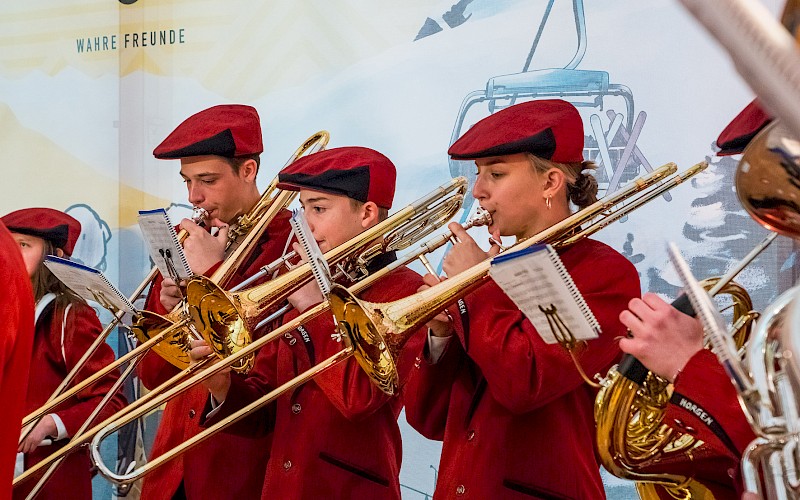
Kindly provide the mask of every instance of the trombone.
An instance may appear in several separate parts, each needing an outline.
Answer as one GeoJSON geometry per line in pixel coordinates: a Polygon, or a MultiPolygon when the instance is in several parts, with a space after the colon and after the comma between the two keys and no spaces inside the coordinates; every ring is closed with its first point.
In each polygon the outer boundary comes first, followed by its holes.
{"type": "MultiPolygon", "coordinates": [[[[61,398],[54,402],[64,391],[75,378],[91,356],[106,340],[115,327],[121,322],[125,313],[121,311],[114,311],[114,316],[111,322],[104,328],[71,370],[67,374],[52,394],[48,398],[44,405],[25,417],[22,424],[23,429],[19,442],[23,441],[43,417],[59,404],[80,391],[70,391],[69,396],[61,398]]],[[[129,301],[134,302],[156,278],[159,270],[154,266],[130,296],[129,301]]],[[[202,224],[209,214],[203,209],[194,206],[191,218],[195,223],[202,224]]],[[[182,243],[188,235],[188,231],[182,230],[178,234],[178,240],[182,243]]],[[[92,377],[92,384],[111,371],[103,370],[102,375],[92,377]]],[[[91,384],[83,384],[81,390],[86,387],[91,384]]]]}
{"type": "MultiPolygon", "coordinates": [[[[459,275],[429,289],[411,296],[412,307],[423,311],[412,315],[418,319],[414,324],[395,322],[392,330],[377,331],[363,312],[364,305],[351,298],[388,272],[419,257],[412,254],[347,289],[337,284],[328,300],[308,310],[301,315],[228,357],[207,368],[150,401],[145,406],[139,405],[123,417],[105,422],[92,440],[93,459],[100,472],[111,481],[118,484],[127,484],[137,480],[159,466],[278,397],[282,393],[311,379],[323,371],[354,355],[370,377],[383,391],[394,395],[399,385],[393,358],[413,331],[443,308],[435,293],[432,301],[413,301],[418,297],[448,286],[451,281],[458,282],[459,275]],[[249,354],[329,309],[333,310],[345,348],[311,369],[286,382],[261,398],[138,469],[123,475],[115,474],[102,463],[99,451],[100,444],[104,438],[179,393],[234,364],[238,358],[249,354]],[[393,332],[391,339],[383,333],[393,332]]],[[[667,164],[645,178],[568,218],[524,243],[529,245],[539,241],[555,241],[560,237],[571,235],[574,229],[607,211],[605,217],[622,215],[608,210],[627,198],[652,186],[674,172],[676,168],[674,164],[667,164]]],[[[439,236],[435,242],[422,245],[420,252],[424,254],[446,243],[450,235],[439,236]]],[[[488,266],[478,265],[463,273],[471,276],[488,272],[488,266]]],[[[680,183],[683,179],[666,182],[655,189],[661,193],[680,183]]],[[[444,302],[455,301],[462,292],[446,293],[444,302]]],[[[378,310],[376,314],[385,315],[390,306],[407,301],[402,299],[378,310]]],[[[592,230],[590,226],[578,232],[590,234],[592,230]]]]}
{"type": "MultiPolygon", "coordinates": [[[[185,339],[166,341],[171,333],[190,322],[178,308],[165,317],[146,311],[140,311],[131,328],[139,341],[139,346],[92,375],[66,392],[64,390],[88,359],[121,320],[124,314],[114,310],[115,318],[101,333],[55,392],[44,405],[25,417],[22,426],[27,426],[20,440],[27,436],[39,420],[59,405],[130,360],[137,360],[124,372],[123,380],[145,353],[152,349],[171,363],[181,368],[186,349],[182,344],[185,339]],[[160,335],[150,336],[140,325],[155,321],[172,323],[176,328],[163,330],[160,335]]],[[[296,198],[296,193],[277,190],[277,176],[270,183],[255,206],[238,218],[228,235],[227,249],[233,249],[232,253],[210,278],[224,284],[230,280],[238,266],[246,259],[273,218],[288,206],[296,198]]],[[[318,131],[298,147],[285,164],[284,168],[302,156],[312,154],[325,148],[331,135],[326,131],[318,131]]],[[[136,299],[159,273],[155,266],[131,296],[136,299]]],[[[80,434],[96,415],[108,399],[104,398],[90,417],[76,434],[80,434]]],[[[34,489],[32,495],[37,492],[59,463],[55,463],[34,489]]],[[[196,209],[194,220],[197,216],[208,217],[203,209],[196,209]]],[[[188,233],[182,229],[178,236],[181,243],[188,233]]],[[[117,385],[111,393],[116,391],[117,385]]]]}
{"type": "MultiPolygon", "coordinates": [[[[106,338],[123,317],[123,313],[116,311],[114,320],[105,328],[50,398],[44,405],[25,417],[22,423],[23,428],[36,421],[73,396],[127,362],[152,348],[170,362],[182,369],[188,366],[185,351],[176,342],[164,342],[169,335],[157,336],[147,335],[147,328],[142,327],[151,323],[179,323],[183,325],[188,323],[172,317],[164,317],[148,311],[141,311],[131,328],[139,341],[139,346],[73,387],[68,392],[63,392],[94,351],[106,338]]],[[[292,195],[284,192],[276,193],[277,177],[271,182],[257,204],[246,214],[240,217],[236,225],[229,233],[228,247],[234,245],[238,238],[244,234],[248,235],[211,278],[228,280],[237,267],[247,256],[246,251],[251,248],[261,235],[272,218],[291,202],[292,195]]],[[[286,163],[287,166],[300,157],[324,149],[329,141],[329,132],[319,131],[311,136],[298,147],[286,163]]],[[[137,298],[158,274],[158,269],[154,266],[148,275],[132,294],[132,298],[137,298]]],[[[179,236],[181,242],[189,234],[182,230],[179,236]]],[[[30,432],[34,426],[30,426],[23,436],[30,432]]],[[[196,211],[197,217],[203,213],[196,211]]]]}
{"type": "MultiPolygon", "coordinates": [[[[466,179],[460,177],[450,181],[396,214],[325,254],[330,262],[337,260],[341,268],[352,275],[364,267],[372,257],[381,252],[405,248],[434,231],[452,217],[460,208],[466,188],[466,179]]],[[[190,366],[121,411],[80,435],[75,435],[69,445],[59,450],[15,479],[15,485],[26,480],[44,467],[89,442],[96,433],[104,426],[127,419],[120,427],[150,411],[180,393],[182,388],[187,388],[216,373],[204,371],[176,385],[199,370],[209,361],[205,360],[200,363],[190,366]]],[[[289,280],[277,279],[255,288],[269,299],[275,295],[268,288],[280,288],[281,293],[292,293],[288,289],[300,286],[311,279],[310,265],[304,264],[293,269],[289,280]]],[[[222,362],[214,365],[208,370],[232,366],[242,366],[242,360],[252,359],[257,349],[278,336],[270,335],[243,346],[239,351],[224,358],[222,362]]],[[[148,342],[154,342],[184,328],[190,322],[190,318],[183,318],[152,337],[148,342]]],[[[210,310],[206,319],[223,322],[235,320],[222,314],[226,309],[218,311],[210,310]]],[[[237,323],[254,325],[257,317],[252,318],[240,317],[237,323]]],[[[217,297],[199,297],[209,303],[217,297]]],[[[312,317],[308,310],[300,319],[312,317]]],[[[209,286],[210,280],[202,279],[201,284],[209,286]]],[[[254,303],[254,307],[267,308],[268,304],[262,306],[254,303]]],[[[187,298],[191,301],[193,296],[187,293],[187,298]]],[[[281,333],[292,330],[281,328],[281,333]]],[[[216,326],[221,330],[225,323],[216,326]]],[[[325,310],[318,309],[316,315],[325,310]]]]}

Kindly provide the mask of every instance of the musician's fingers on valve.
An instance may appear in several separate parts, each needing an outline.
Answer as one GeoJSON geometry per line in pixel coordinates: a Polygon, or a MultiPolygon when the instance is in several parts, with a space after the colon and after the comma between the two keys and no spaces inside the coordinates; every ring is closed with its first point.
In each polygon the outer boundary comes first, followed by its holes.
{"type": "Polygon", "coordinates": [[[448,276],[452,276],[473,266],[483,261],[487,258],[499,254],[500,250],[500,246],[494,243],[488,252],[481,249],[475,241],[460,224],[453,222],[448,225],[448,228],[459,241],[459,243],[455,244],[444,258],[443,265],[443,269],[448,276]]]}
{"type": "Polygon", "coordinates": [[[183,245],[187,260],[192,271],[196,274],[202,274],[224,259],[228,238],[228,224],[215,218],[208,221],[207,227],[218,228],[215,234],[210,233],[206,227],[202,227],[189,219],[182,219],[181,228],[187,231],[188,235],[183,245]]]}
{"type": "Polygon", "coordinates": [[[629,302],[628,310],[620,312],[619,320],[632,332],[632,337],[620,339],[619,346],[623,351],[636,357],[650,370],[672,382],[686,362],[703,347],[703,335],[702,328],[698,320],[680,312],[655,294],[647,293],[640,299],[634,299],[629,302]]]}

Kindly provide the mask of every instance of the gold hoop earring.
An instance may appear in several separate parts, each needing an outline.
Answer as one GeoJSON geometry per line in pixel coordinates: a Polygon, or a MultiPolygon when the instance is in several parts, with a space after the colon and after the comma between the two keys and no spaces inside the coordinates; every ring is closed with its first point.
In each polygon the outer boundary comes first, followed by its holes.
{"type": "Polygon", "coordinates": [[[551,208],[551,196],[553,195],[549,195],[546,199],[546,206],[549,211],[551,208]]]}

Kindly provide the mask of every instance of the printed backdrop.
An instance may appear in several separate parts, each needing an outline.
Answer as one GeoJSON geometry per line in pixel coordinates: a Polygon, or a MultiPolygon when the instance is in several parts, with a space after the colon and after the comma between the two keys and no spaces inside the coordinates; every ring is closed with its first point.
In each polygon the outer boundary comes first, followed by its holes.
{"type": "MultiPolygon", "coordinates": [[[[576,103],[584,119],[586,156],[599,164],[597,175],[603,193],[669,161],[684,169],[703,159],[711,162],[709,170],[596,235],[626,255],[639,269],[643,288],[674,298],[681,285],[666,256],[665,243],[676,241],[699,278],[721,274],[766,234],[742,209],[735,197],[733,178],[738,158],[716,159],[713,142],[721,130],[753,97],[723,52],[674,0],[588,2],[577,0],[415,0],[395,1],[339,0],[250,2],[242,0],[82,0],[66,3],[56,0],[32,0],[0,4],[0,146],[6,161],[0,213],[28,206],[47,206],[68,211],[85,227],[74,258],[104,271],[126,293],[132,292],[150,266],[136,223],[137,210],[168,207],[176,221],[186,213],[186,198],[176,162],[155,161],[150,152],[182,119],[213,104],[236,102],[254,105],[261,114],[266,148],[259,184],[264,187],[299,144],[312,133],[323,128],[331,133],[331,146],[364,145],[384,152],[399,166],[397,209],[455,175],[474,176],[474,166],[447,160],[448,145],[477,120],[514,102],[556,95],[576,103]]],[[[794,281],[795,249],[791,241],[781,238],[740,277],[760,310],[794,281]]],[[[400,417],[404,435],[403,495],[408,499],[430,498],[437,473],[439,445],[417,435],[400,417]]],[[[131,460],[135,443],[151,439],[158,415],[152,416],[144,426],[144,439],[133,434],[120,441],[121,454],[131,460]]],[[[630,486],[612,478],[607,485],[613,498],[634,497],[630,486]]],[[[112,494],[106,482],[96,480],[97,498],[112,494]]],[[[776,15],[783,2],[769,0],[767,4],[776,15]]],[[[469,199],[463,217],[476,205],[469,199]]]]}

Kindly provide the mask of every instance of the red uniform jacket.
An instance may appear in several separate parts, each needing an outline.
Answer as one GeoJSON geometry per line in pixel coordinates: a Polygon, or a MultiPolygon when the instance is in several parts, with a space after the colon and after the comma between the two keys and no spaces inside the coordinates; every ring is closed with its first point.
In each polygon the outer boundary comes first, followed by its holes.
{"type": "MultiPolygon", "coordinates": [[[[40,315],[36,323],[33,352],[30,365],[31,369],[26,401],[26,413],[32,412],[44,404],[102,331],[102,327],[93,307],[77,301],[69,309],[64,320],[65,308],[54,301],[49,304],[40,315]]],[[[69,455],[47,482],[37,497],[43,499],[63,499],[66,492],[70,492],[70,498],[81,499],[91,499],[92,464],[85,448],[69,455]]],[[[119,377],[119,371],[113,371],[107,376],[57,407],[55,413],[62,421],[70,437],[75,434],[119,377]]],[[[101,344],[75,378],[76,383],[99,371],[115,360],[115,354],[109,345],[101,344]]],[[[32,452],[25,455],[25,468],[30,468],[62,447],[68,445],[69,440],[65,439],[50,445],[40,446],[32,452]]],[[[99,423],[124,407],[127,401],[121,392],[117,392],[95,419],[94,423],[99,423]]],[[[32,477],[14,489],[14,498],[23,499],[38,481],[38,477],[32,477]]]]}
{"type": "Polygon", "coordinates": [[[678,432],[687,433],[704,442],[703,446],[697,450],[700,454],[693,452],[694,460],[683,470],[671,469],[667,471],[691,476],[712,490],[717,498],[739,498],[742,488],[739,463],[742,452],[756,436],[749,424],[739,404],[736,390],[713,352],[704,348],[691,358],[676,378],[673,395],[667,408],[664,422],[678,432]]]}
{"type": "Polygon", "coordinates": [[[34,302],[31,284],[17,244],[12,238],[4,225],[0,221],[0,278],[3,284],[3,290],[0,294],[0,371],[0,399],[3,403],[3,417],[4,425],[0,425],[0,500],[11,498],[13,471],[20,433],[21,422],[25,412],[25,389],[27,385],[34,333],[34,302]]]}
{"type": "MultiPolygon", "coordinates": [[[[352,356],[308,383],[282,395],[277,402],[229,429],[238,433],[253,433],[270,429],[274,418],[273,447],[261,498],[296,499],[400,499],[399,477],[402,455],[401,439],[397,419],[402,407],[402,397],[389,397],[374,385],[352,356]]],[[[225,401],[207,425],[255,400],[276,386],[339,351],[343,346],[330,338],[335,329],[332,316],[326,312],[280,340],[276,352],[259,352],[253,374],[244,382],[235,380],[225,401]]],[[[362,300],[382,302],[396,300],[416,292],[422,283],[421,276],[406,268],[399,268],[359,295],[362,300]]],[[[397,363],[401,383],[406,380],[424,339],[423,331],[415,331],[402,350],[397,363]]]]}
{"type": "MultiPolygon", "coordinates": [[[[219,434],[155,470],[144,478],[142,493],[143,500],[171,499],[183,480],[187,499],[240,499],[255,498],[260,494],[272,436],[264,436],[258,439],[219,434]]],[[[156,457],[199,433],[202,429],[199,424],[200,414],[208,398],[208,391],[200,384],[168,402],[162,415],[150,457],[156,457]]],[[[229,287],[236,285],[257,272],[259,268],[279,258],[282,254],[291,230],[289,223],[290,212],[284,210],[270,224],[250,257],[234,274],[229,287]]],[[[161,384],[180,371],[151,350],[137,369],[144,386],[151,389],[161,384]]],[[[160,303],[160,277],[154,284],[148,296],[146,309],[162,314],[167,313],[160,303]]]]}
{"type": "MultiPolygon", "coordinates": [[[[406,415],[409,423],[426,437],[444,441],[434,498],[508,499],[541,498],[597,499],[605,497],[596,458],[593,407],[596,391],[583,381],[567,351],[558,344],[547,345],[523,314],[492,280],[465,298],[466,314],[451,307],[457,338],[451,340],[438,363],[432,364],[421,360],[406,389],[406,415]]],[[[640,295],[638,276],[632,264],[608,246],[593,240],[583,240],[559,252],[561,259],[602,327],[601,336],[578,350],[577,356],[586,374],[605,373],[620,355],[615,338],[625,333],[617,317],[631,299],[640,295]]]]}

